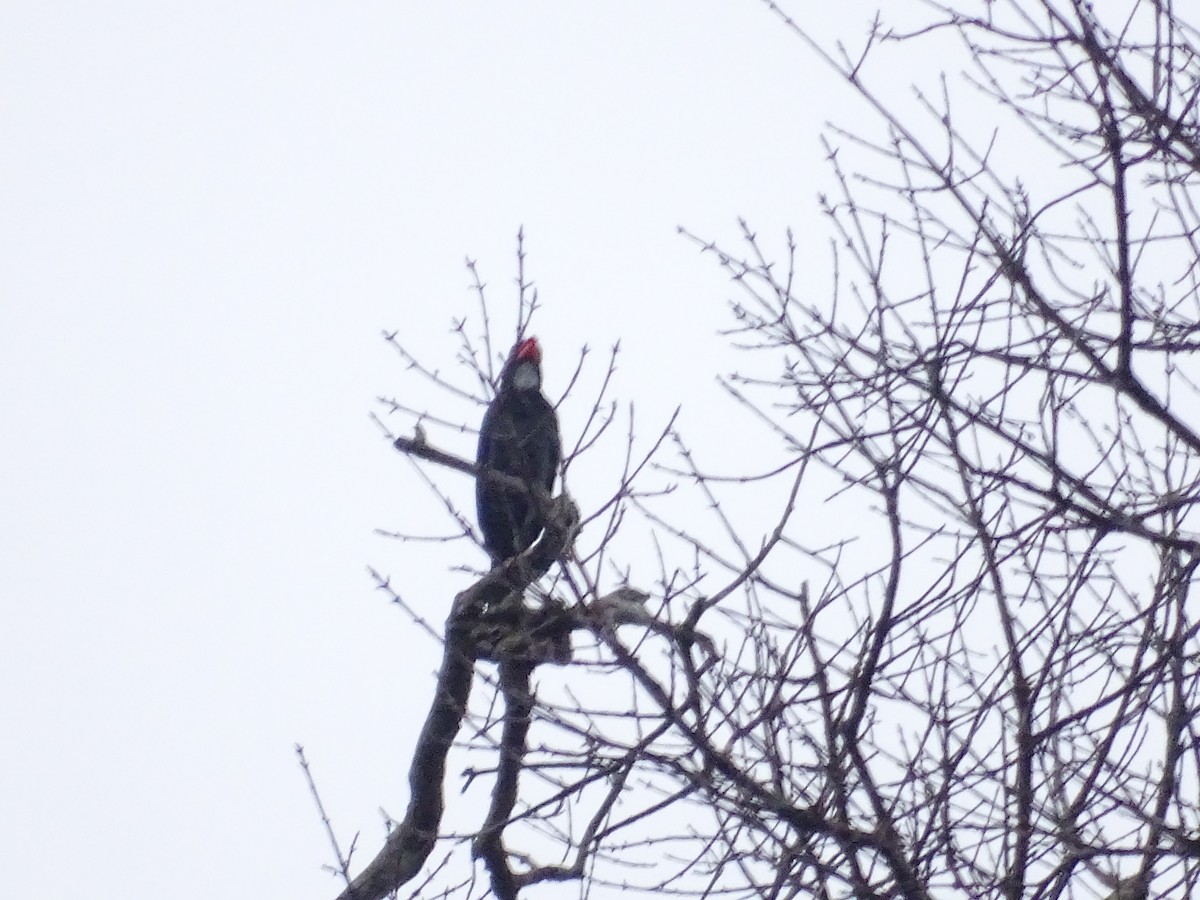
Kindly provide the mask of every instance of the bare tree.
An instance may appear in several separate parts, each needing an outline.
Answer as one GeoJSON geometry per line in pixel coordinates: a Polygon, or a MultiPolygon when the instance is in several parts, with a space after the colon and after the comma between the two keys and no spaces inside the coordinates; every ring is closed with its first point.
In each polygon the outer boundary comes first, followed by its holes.
{"type": "MultiPolygon", "coordinates": [[[[735,282],[733,341],[746,364],[721,382],[776,453],[762,472],[706,472],[670,422],[646,447],[628,439],[609,502],[577,519],[566,500],[553,501],[556,524],[528,554],[465,584],[445,634],[446,665],[413,769],[410,814],[343,898],[376,898],[422,874],[419,896],[512,896],[552,881],[694,897],[1184,897],[1200,895],[1199,611],[1190,593],[1198,562],[1200,277],[1200,40],[1171,1],[967,0],[919,5],[920,20],[905,29],[878,20],[859,48],[824,48],[778,3],[765,4],[874,112],[874,122],[827,134],[832,187],[821,200],[832,238],[818,249],[789,235],[777,251],[745,224],[738,249],[686,234],[735,282]],[[492,807],[456,831],[441,819],[446,752],[459,729],[466,779],[490,776],[492,807]],[[614,538],[637,516],[654,528],[657,572],[618,557],[614,538]],[[906,104],[890,96],[898,71],[929,57],[943,60],[947,72],[906,104]],[[754,521],[732,509],[747,492],[760,499],[754,521]],[[473,850],[479,869],[453,863],[459,848],[473,850]],[[530,677],[549,664],[560,666],[534,690],[530,677]],[[822,288],[816,251],[833,260],[822,288]]],[[[566,465],[618,438],[619,411],[604,387],[566,465]]],[[[498,355],[463,325],[463,358],[477,388],[487,388],[498,355]]],[[[388,409],[423,420],[419,435],[396,446],[436,464],[436,418],[393,402],[388,409]]],[[[519,331],[536,305],[521,262],[519,331]]],[[[404,356],[452,395],[472,394],[404,356]]],[[[446,500],[462,535],[471,522],[446,500]]]]}

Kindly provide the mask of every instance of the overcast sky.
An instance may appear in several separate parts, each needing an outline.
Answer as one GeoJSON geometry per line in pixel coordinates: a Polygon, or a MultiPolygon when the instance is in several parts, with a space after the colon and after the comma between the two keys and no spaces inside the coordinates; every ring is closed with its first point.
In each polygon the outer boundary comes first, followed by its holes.
{"type": "MultiPolygon", "coordinates": [[[[403,814],[407,756],[427,702],[438,649],[371,585],[366,566],[385,572],[438,625],[464,579],[439,558],[375,535],[374,528],[415,531],[437,508],[368,418],[376,398],[414,386],[379,333],[391,329],[435,366],[453,366],[452,318],[476,314],[463,257],[477,258],[498,316],[511,330],[515,235],[521,225],[543,306],[535,329],[546,347],[548,392],[565,383],[579,346],[623,343],[619,388],[651,429],[682,401],[684,426],[711,430],[713,377],[723,370],[726,281],[675,229],[680,223],[709,238],[735,236],[738,215],[777,239],[786,224],[824,246],[815,197],[828,177],[817,136],[825,119],[856,115],[845,92],[761,3],[750,0],[471,3],[365,2],[0,2],[0,861],[0,897],[332,897],[339,884],[321,869],[330,852],[291,748],[305,744],[332,816],[346,838],[361,829],[359,866],[379,848],[379,807],[403,814]]],[[[816,32],[858,40],[870,17],[867,3],[839,3],[835,20],[810,22],[816,32]]],[[[470,454],[469,435],[449,449],[470,454]]]]}

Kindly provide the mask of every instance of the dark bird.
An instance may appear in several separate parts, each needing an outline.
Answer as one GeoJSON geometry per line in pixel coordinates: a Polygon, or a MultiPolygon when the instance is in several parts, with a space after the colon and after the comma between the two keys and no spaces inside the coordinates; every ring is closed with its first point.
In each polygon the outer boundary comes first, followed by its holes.
{"type": "MultiPolygon", "coordinates": [[[[553,487],[561,456],[561,444],[555,410],[541,392],[541,349],[536,339],[531,337],[517,344],[502,370],[498,392],[486,411],[481,425],[476,464],[482,469],[501,472],[521,479],[525,484],[538,487],[549,493],[553,487]]],[[[532,545],[542,530],[544,523],[529,495],[494,484],[481,475],[476,481],[477,515],[485,546],[494,565],[522,552],[532,545]]]]}

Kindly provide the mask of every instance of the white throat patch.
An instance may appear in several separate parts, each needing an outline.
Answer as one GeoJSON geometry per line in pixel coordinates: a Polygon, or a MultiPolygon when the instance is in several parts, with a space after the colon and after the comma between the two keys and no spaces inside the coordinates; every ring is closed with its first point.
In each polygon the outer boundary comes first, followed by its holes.
{"type": "Polygon", "coordinates": [[[540,375],[537,365],[531,362],[522,362],[517,367],[513,374],[512,385],[517,390],[532,390],[540,387],[540,375]]]}

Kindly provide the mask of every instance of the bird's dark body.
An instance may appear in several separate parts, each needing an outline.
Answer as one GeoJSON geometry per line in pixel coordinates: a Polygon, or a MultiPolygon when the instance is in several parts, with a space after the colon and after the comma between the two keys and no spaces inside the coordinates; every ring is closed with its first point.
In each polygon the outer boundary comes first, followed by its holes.
{"type": "MultiPolygon", "coordinates": [[[[553,489],[561,454],[560,436],[555,411],[540,391],[540,367],[536,386],[519,390],[514,384],[514,373],[518,365],[540,365],[540,351],[534,341],[530,351],[528,341],[519,345],[502,373],[500,389],[486,412],[481,425],[477,461],[480,467],[516,477],[549,493],[553,489]]],[[[536,540],[544,524],[535,504],[526,493],[507,490],[480,476],[476,482],[477,515],[485,546],[494,564],[524,551],[536,540]]]]}

